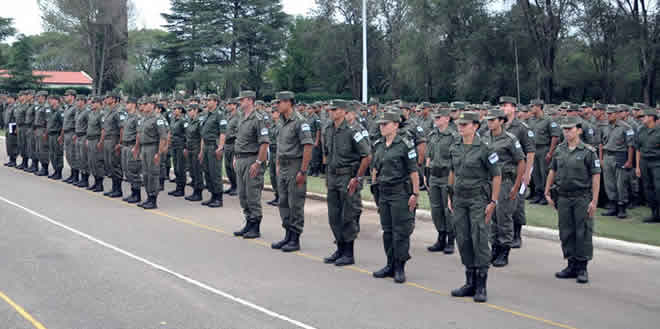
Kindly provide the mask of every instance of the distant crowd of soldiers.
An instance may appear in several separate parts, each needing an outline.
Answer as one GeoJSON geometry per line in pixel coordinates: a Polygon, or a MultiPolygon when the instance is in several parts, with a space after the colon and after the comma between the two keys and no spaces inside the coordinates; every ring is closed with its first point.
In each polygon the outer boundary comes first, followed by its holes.
{"type": "Polygon", "coordinates": [[[88,97],[67,89],[63,96],[29,90],[0,96],[0,125],[5,131],[8,162],[4,165],[61,181],[65,158],[71,170],[64,182],[150,209],[157,208],[158,195],[168,179],[177,186],[167,194],[194,202],[202,201],[204,189],[211,195],[201,204],[212,208],[223,207],[223,195],[238,196],[244,215],[244,226],[233,234],[248,239],[259,238],[262,216],[261,195],[267,170],[276,197],[267,204],[278,207],[285,236],[271,247],[286,252],[299,251],[304,224],[304,206],[308,175],[326,177],[329,222],[337,248],[324,262],[340,266],[355,264],[354,242],[359,233],[362,202],[360,192],[367,183],[379,208],[387,266],[373,273],[375,277],[394,277],[395,282],[403,283],[419,190],[428,192],[438,238],[427,250],[452,254],[457,243],[466,272],[466,284],[451,293],[455,296],[474,296],[475,301],[485,301],[487,266],[507,266],[511,249],[522,246],[521,229],[526,222],[524,197],[532,203],[558,207],[562,248],[569,265],[555,276],[559,278],[576,278],[581,284],[588,281],[586,266],[592,255],[593,214],[602,184],[606,197],[604,216],[627,217],[626,210],[644,200],[653,213],[645,222],[660,223],[660,133],[655,125],[660,111],[641,104],[547,104],[537,99],[524,106],[512,97],[501,97],[497,105],[461,102],[413,104],[399,100],[382,104],[374,99],[367,104],[343,100],[297,105],[294,92],[280,91],[270,104],[256,99],[254,91],[241,91],[237,98],[223,100],[218,96],[121,98],[117,93],[88,97]],[[131,194],[123,196],[122,181],[130,184],[131,194]],[[111,190],[104,191],[103,179],[112,179],[111,190]],[[192,193],[185,197],[185,186],[192,186],[192,193]],[[229,187],[224,190],[223,175],[227,176],[229,187]]]}

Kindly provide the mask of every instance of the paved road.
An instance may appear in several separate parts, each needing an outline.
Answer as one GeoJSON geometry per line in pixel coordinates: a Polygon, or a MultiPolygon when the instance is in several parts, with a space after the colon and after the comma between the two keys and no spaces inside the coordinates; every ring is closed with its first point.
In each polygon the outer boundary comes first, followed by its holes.
{"type": "MultiPolygon", "coordinates": [[[[447,256],[427,253],[425,248],[434,238],[432,224],[418,222],[412,244],[412,259],[407,269],[409,282],[405,286],[371,278],[370,272],[381,267],[384,261],[377,214],[368,210],[363,214],[356,266],[342,269],[323,264],[321,259],[332,251],[333,246],[324,203],[308,200],[306,207],[306,224],[302,253],[286,254],[270,249],[269,244],[282,236],[277,209],[266,205],[261,239],[249,241],[232,237],[231,232],[242,225],[241,212],[236,198],[225,197],[225,208],[211,209],[162,195],[158,211],[146,211],[103,196],[0,166],[0,258],[4,263],[0,271],[0,328],[116,329],[121,328],[157,329],[282,328],[493,328],[656,328],[660,317],[660,261],[597,250],[591,269],[591,283],[580,287],[573,281],[554,280],[553,273],[563,265],[558,243],[527,238],[524,249],[513,252],[510,267],[490,270],[489,303],[480,305],[465,299],[448,298],[448,291],[464,282],[458,255],[447,256]]],[[[273,196],[264,192],[264,200],[273,196]]]]}

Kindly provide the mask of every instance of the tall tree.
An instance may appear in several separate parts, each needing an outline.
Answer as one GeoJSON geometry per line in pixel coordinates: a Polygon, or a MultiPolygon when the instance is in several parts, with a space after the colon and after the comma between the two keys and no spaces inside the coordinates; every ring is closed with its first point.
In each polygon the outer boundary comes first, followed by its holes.
{"type": "Polygon", "coordinates": [[[32,64],[34,51],[29,38],[23,35],[19,35],[16,42],[12,43],[10,62],[9,60],[8,69],[9,77],[5,79],[3,77],[3,84],[7,90],[16,91],[27,89],[34,89],[39,86],[41,78],[33,75],[33,68],[32,64]]]}

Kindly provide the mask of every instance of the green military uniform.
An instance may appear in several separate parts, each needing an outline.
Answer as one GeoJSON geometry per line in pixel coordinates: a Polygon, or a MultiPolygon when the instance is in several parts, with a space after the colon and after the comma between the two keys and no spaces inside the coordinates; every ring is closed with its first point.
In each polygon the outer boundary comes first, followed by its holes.
{"type": "MultiPolygon", "coordinates": [[[[168,146],[167,152],[160,157],[160,165],[159,186],[159,190],[162,191],[164,190],[166,180],[170,180],[170,174],[172,163],[172,150],[168,146]]],[[[161,118],[165,124],[169,133],[171,124],[173,120],[170,112],[163,108],[155,108],[154,113],[161,118]]]]}
{"type": "Polygon", "coordinates": [[[208,190],[212,195],[211,199],[203,205],[209,205],[213,204],[213,208],[222,206],[223,185],[222,182],[222,158],[218,160],[216,157],[216,148],[217,150],[220,135],[226,133],[227,121],[218,106],[210,111],[206,112],[203,118],[200,118],[201,122],[201,133],[204,144],[202,165],[208,190]]]}
{"type": "MultiPolygon", "coordinates": [[[[152,209],[156,207],[156,202],[160,187],[161,161],[155,164],[155,156],[159,151],[159,145],[161,140],[167,139],[168,133],[168,125],[165,119],[159,113],[153,112],[138,120],[138,133],[140,153],[140,157],[142,164],[144,186],[148,199],[145,203],[139,204],[146,209],[152,209]]],[[[161,154],[160,157],[165,157],[165,154],[161,154]]]]}
{"type": "Polygon", "coordinates": [[[48,178],[61,179],[61,174],[63,167],[63,151],[64,153],[63,145],[58,140],[61,134],[63,122],[63,110],[59,104],[58,107],[51,109],[52,112],[48,118],[47,127],[48,139],[49,161],[54,170],[53,175],[48,178]]]}
{"type": "Polygon", "coordinates": [[[17,149],[18,155],[20,155],[22,159],[21,164],[16,169],[24,169],[27,164],[27,159],[26,140],[28,128],[26,124],[25,120],[27,105],[26,103],[19,103],[19,105],[15,107],[14,111],[14,115],[18,129],[17,134],[18,137],[17,142],[17,149]]]}
{"type": "MultiPolygon", "coordinates": [[[[652,211],[652,216],[645,222],[660,222],[660,154],[660,126],[656,123],[656,127],[650,128],[644,125],[641,127],[638,135],[636,148],[640,154],[640,170],[647,202],[652,211]]],[[[648,109],[644,111],[644,116],[655,116],[657,121],[658,114],[655,109],[648,109]]]]}
{"type": "MultiPolygon", "coordinates": [[[[427,157],[430,163],[427,180],[429,187],[429,195],[431,207],[431,213],[433,222],[438,233],[438,238],[435,244],[429,247],[428,250],[433,252],[440,251],[450,254],[454,252],[454,245],[455,233],[452,221],[452,213],[447,209],[448,189],[448,180],[451,159],[449,151],[451,146],[459,141],[460,138],[456,132],[448,127],[442,131],[435,126],[430,132],[428,136],[429,141],[427,151],[427,157]]],[[[433,116],[449,116],[449,110],[445,109],[433,116]]]]}
{"type": "MultiPolygon", "coordinates": [[[[601,165],[594,148],[580,141],[575,149],[570,149],[567,143],[560,144],[554,154],[551,166],[551,170],[555,172],[558,196],[557,203],[560,237],[563,254],[569,265],[567,269],[556,274],[558,278],[576,277],[581,269],[586,271],[587,262],[593,258],[593,249],[592,238],[594,226],[594,219],[588,216],[589,205],[592,200],[592,176],[601,174],[601,165]]],[[[571,120],[567,120],[563,127],[575,126],[576,120],[571,126],[571,120]]]]}
{"type": "Polygon", "coordinates": [[[137,203],[141,201],[141,195],[140,191],[142,184],[142,163],[139,157],[136,159],[133,155],[132,150],[135,146],[138,133],[138,123],[141,118],[136,112],[132,113],[123,114],[124,118],[120,118],[123,130],[121,144],[121,167],[123,171],[123,178],[130,184],[132,193],[125,201],[131,203],[137,203]]]}
{"type": "MultiPolygon", "coordinates": [[[[617,120],[615,124],[610,126],[610,130],[604,140],[603,151],[603,173],[606,193],[609,200],[617,203],[615,208],[609,208],[614,210],[607,213],[609,215],[616,215],[622,218],[626,218],[625,208],[629,201],[629,192],[630,182],[632,178],[632,168],[623,168],[628,158],[628,148],[634,147],[635,139],[635,133],[632,127],[626,122],[622,120],[617,120]]],[[[608,110],[609,114],[613,110],[608,110]]]]}
{"type": "Polygon", "coordinates": [[[88,106],[84,105],[82,109],[77,109],[78,113],[75,117],[75,123],[76,147],[78,151],[78,167],[81,172],[81,177],[80,181],[77,185],[78,187],[89,188],[89,174],[90,176],[87,142],[87,130],[90,113],[91,111],[88,106]]]}
{"type": "MultiPolygon", "coordinates": [[[[365,136],[363,129],[357,122],[352,125],[344,119],[337,128],[333,122],[325,129],[323,141],[323,154],[327,160],[327,196],[329,224],[338,247],[338,251],[326,259],[326,263],[334,263],[339,266],[354,264],[353,246],[359,231],[359,220],[362,210],[361,194],[362,184],[362,178],[357,175],[362,159],[369,156],[371,150],[368,136],[365,136]],[[354,193],[349,195],[348,190],[349,182],[355,177],[358,181],[358,185],[354,193]]],[[[358,109],[354,105],[344,101],[335,101],[333,105],[340,109],[354,112],[358,109]]]]}
{"type": "Polygon", "coordinates": [[[35,112],[35,119],[33,124],[35,139],[35,148],[39,162],[41,163],[41,169],[36,175],[44,176],[48,175],[48,171],[49,161],[48,156],[49,152],[48,145],[48,141],[47,137],[47,131],[46,129],[48,120],[52,112],[49,104],[45,103],[35,112]]]}
{"type": "MultiPolygon", "coordinates": [[[[103,110],[100,107],[99,109],[90,111],[88,119],[87,132],[87,143],[88,163],[90,174],[94,177],[95,181],[94,185],[89,188],[96,192],[103,192],[103,180],[105,176],[105,168],[104,164],[103,151],[98,149],[98,144],[100,140],[103,124],[102,120],[105,114],[103,110]]],[[[96,98],[93,103],[100,103],[101,99],[96,98]]]]}
{"type": "MultiPolygon", "coordinates": [[[[311,131],[311,127],[303,115],[293,110],[288,118],[284,115],[281,115],[280,119],[281,124],[277,142],[277,161],[279,168],[278,182],[279,204],[278,204],[280,216],[282,221],[282,226],[289,235],[292,233],[299,235],[303,232],[304,224],[304,208],[306,193],[307,181],[301,185],[296,184],[296,176],[302,170],[303,146],[315,144],[311,131]]],[[[278,95],[278,100],[294,100],[294,94],[289,92],[280,92],[278,95]]]]}
{"type": "Polygon", "coordinates": [[[277,165],[276,161],[277,155],[277,142],[281,125],[281,121],[278,119],[277,121],[271,120],[268,122],[270,123],[268,127],[270,136],[269,137],[271,142],[269,145],[269,175],[271,184],[276,198],[268,203],[276,207],[279,200],[278,180],[277,173],[277,165]]]}
{"type": "MultiPolygon", "coordinates": [[[[320,173],[320,169],[322,162],[322,153],[321,146],[314,146],[312,153],[312,157],[310,162],[310,166],[309,170],[311,175],[316,176],[320,173]]],[[[322,130],[320,117],[314,112],[306,114],[307,121],[310,126],[311,130],[312,138],[316,141],[317,132],[322,130]]]]}
{"type": "Polygon", "coordinates": [[[225,193],[235,195],[237,187],[237,180],[236,173],[233,166],[234,154],[234,145],[238,128],[238,125],[241,114],[237,108],[233,113],[227,113],[227,126],[225,144],[223,152],[225,172],[230,183],[230,189],[225,193]]]}
{"type": "Polygon", "coordinates": [[[75,118],[77,113],[79,112],[76,106],[77,105],[70,104],[66,105],[63,114],[63,123],[62,128],[64,139],[64,149],[66,160],[71,169],[71,175],[66,182],[71,183],[78,183],[79,162],[78,159],[79,156],[74,143],[73,138],[75,134],[75,118]]]}
{"type": "Polygon", "coordinates": [[[14,111],[16,107],[16,103],[12,103],[7,106],[3,114],[4,118],[5,126],[5,140],[6,152],[10,161],[6,165],[10,167],[16,167],[17,145],[17,134],[16,130],[17,126],[14,114],[14,111]]]}
{"type": "MultiPolygon", "coordinates": [[[[167,194],[177,197],[183,196],[187,179],[186,172],[186,160],[183,152],[186,145],[186,128],[188,124],[188,121],[185,117],[185,112],[177,118],[173,118],[173,122],[170,127],[171,138],[170,147],[175,175],[176,189],[167,194]]],[[[174,109],[181,108],[183,112],[183,105],[176,105],[174,109]]]]}
{"type": "Polygon", "coordinates": [[[38,105],[37,103],[28,102],[27,107],[25,111],[25,120],[26,134],[25,138],[26,148],[26,156],[28,160],[32,160],[31,164],[28,168],[27,163],[25,170],[29,172],[35,172],[34,167],[37,161],[36,144],[33,125],[35,116],[35,110],[38,105]]]}
{"type": "MultiPolygon", "coordinates": [[[[506,124],[505,130],[515,136],[521,144],[523,152],[525,155],[536,152],[535,135],[533,131],[528,126],[518,119],[514,118],[511,122],[507,122],[506,124]]],[[[521,226],[526,225],[525,204],[525,199],[519,196],[516,200],[515,209],[513,215],[515,230],[519,232],[521,226]]]]}
{"type": "MultiPolygon", "coordinates": [[[[105,175],[112,180],[112,190],[108,192],[104,193],[104,195],[114,197],[122,197],[121,182],[123,175],[121,167],[121,154],[115,151],[116,147],[120,142],[120,133],[122,122],[122,117],[125,117],[125,112],[120,108],[118,104],[116,104],[106,109],[106,114],[102,119],[104,136],[103,143],[103,160],[105,168],[105,175]]],[[[114,97],[112,94],[110,97],[114,97]]]]}
{"type": "MultiPolygon", "coordinates": [[[[202,176],[202,169],[201,164],[197,157],[202,149],[200,149],[201,143],[201,125],[203,113],[198,113],[194,119],[189,120],[186,130],[186,149],[188,152],[189,173],[192,181],[193,193],[192,195],[186,197],[186,200],[191,201],[200,201],[202,191],[204,188],[204,182],[202,176]]],[[[198,104],[193,104],[189,107],[199,110],[198,104]]]]}
{"type": "Polygon", "coordinates": [[[537,196],[535,203],[539,203],[545,200],[544,193],[544,189],[549,169],[549,164],[546,160],[546,157],[550,149],[552,138],[561,137],[561,130],[557,122],[549,116],[543,115],[542,117],[534,119],[531,127],[535,136],[534,140],[535,146],[534,168],[532,174],[532,180],[534,183],[534,191],[529,191],[537,196]]]}

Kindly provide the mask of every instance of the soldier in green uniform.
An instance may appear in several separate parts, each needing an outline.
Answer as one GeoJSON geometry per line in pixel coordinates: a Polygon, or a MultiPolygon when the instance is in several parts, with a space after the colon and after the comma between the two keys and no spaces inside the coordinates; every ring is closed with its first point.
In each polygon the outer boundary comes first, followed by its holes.
{"type": "Polygon", "coordinates": [[[27,164],[27,160],[26,139],[28,128],[26,125],[25,119],[27,106],[26,102],[27,96],[27,91],[22,91],[19,97],[19,104],[15,107],[14,112],[14,116],[16,121],[17,127],[17,133],[18,137],[17,142],[17,151],[19,156],[21,156],[21,163],[15,168],[22,170],[26,168],[27,164]]]}
{"type": "Polygon", "coordinates": [[[559,106],[566,110],[566,116],[569,117],[571,116],[578,117],[578,122],[580,122],[582,128],[581,129],[582,134],[581,139],[583,142],[592,146],[597,149],[598,149],[602,138],[597,135],[598,130],[589,122],[581,117],[578,106],[574,104],[564,102],[559,106]]]}
{"type": "Polygon", "coordinates": [[[410,236],[414,229],[415,211],[417,206],[419,194],[419,181],[417,164],[418,158],[414,143],[398,130],[402,115],[397,112],[384,112],[378,120],[382,137],[374,144],[374,150],[372,176],[372,181],[379,186],[379,199],[378,206],[381,225],[383,232],[383,245],[387,260],[386,266],[372,274],[375,278],[394,277],[395,283],[402,283],[406,282],[405,271],[405,264],[411,257],[409,253],[410,245],[410,236]]]}
{"type": "Polygon", "coordinates": [[[117,146],[120,145],[120,133],[122,122],[121,118],[125,116],[125,112],[118,106],[119,97],[117,94],[111,93],[106,95],[105,100],[106,105],[105,114],[102,120],[102,133],[99,141],[103,148],[103,160],[105,168],[104,172],[108,178],[112,179],[112,190],[103,194],[112,198],[118,198],[123,196],[121,185],[123,173],[121,167],[121,156],[117,146]]]}
{"type": "Polygon", "coordinates": [[[269,127],[270,139],[271,143],[269,145],[269,175],[274,194],[274,199],[266,203],[272,206],[278,206],[279,202],[279,194],[278,185],[277,166],[276,162],[277,156],[277,142],[281,125],[280,116],[279,110],[274,105],[271,110],[271,120],[269,120],[269,127]]]}
{"type": "Polygon", "coordinates": [[[443,252],[446,254],[453,254],[455,241],[455,232],[453,226],[451,212],[447,210],[448,187],[448,180],[450,168],[450,155],[449,150],[451,146],[459,141],[459,137],[456,131],[449,128],[450,114],[450,109],[441,109],[433,115],[435,126],[428,135],[429,145],[427,149],[426,165],[428,174],[427,181],[429,188],[429,195],[431,206],[431,213],[434,225],[438,233],[438,238],[435,243],[427,248],[430,252],[443,252]]]}
{"type": "Polygon", "coordinates": [[[491,253],[488,243],[490,232],[490,221],[498,203],[498,198],[500,194],[501,172],[498,162],[499,158],[496,152],[476,134],[479,123],[479,114],[472,112],[462,112],[457,122],[462,141],[453,145],[450,150],[451,164],[449,179],[450,190],[449,194],[448,207],[453,213],[458,246],[462,262],[466,269],[466,283],[461,287],[452,291],[451,295],[455,297],[464,297],[473,296],[475,302],[485,302],[487,298],[487,275],[491,257],[491,253]]]}
{"type": "Polygon", "coordinates": [[[100,97],[94,97],[92,100],[92,104],[88,119],[87,130],[87,138],[88,164],[90,173],[94,178],[94,184],[87,189],[96,192],[103,192],[103,180],[105,176],[105,170],[103,154],[103,145],[100,141],[100,139],[103,127],[103,118],[105,114],[102,108],[102,101],[100,97]]]}
{"type": "Polygon", "coordinates": [[[38,176],[48,176],[49,159],[48,158],[48,145],[47,130],[46,130],[48,119],[52,111],[49,104],[45,100],[48,95],[44,90],[39,93],[39,100],[44,99],[43,105],[38,108],[35,112],[35,116],[33,126],[35,138],[35,148],[38,159],[41,165],[41,169],[34,173],[38,176]]]}
{"type": "Polygon", "coordinates": [[[12,94],[7,96],[7,106],[4,111],[5,133],[5,140],[6,152],[9,159],[5,166],[10,167],[16,167],[17,145],[17,126],[14,114],[14,110],[16,107],[16,96],[12,94]]]}
{"type": "Polygon", "coordinates": [[[240,92],[238,99],[241,106],[241,112],[238,120],[234,148],[234,166],[236,173],[239,200],[245,219],[245,224],[242,229],[234,233],[237,236],[241,236],[246,239],[252,239],[260,237],[260,226],[263,216],[261,202],[261,196],[264,184],[264,178],[269,142],[269,132],[264,119],[264,113],[256,110],[254,106],[256,95],[254,91],[246,90],[240,92]]]}
{"type": "Polygon", "coordinates": [[[186,132],[185,130],[188,124],[188,121],[185,116],[185,106],[181,103],[176,103],[173,108],[173,116],[169,134],[169,146],[168,150],[171,150],[175,175],[175,180],[176,186],[175,190],[168,192],[168,195],[176,197],[183,197],[187,178],[186,173],[186,168],[185,157],[183,153],[186,143],[186,132]]]}
{"type": "Polygon", "coordinates": [[[234,154],[234,145],[236,138],[237,131],[240,118],[240,112],[236,100],[230,99],[227,105],[227,128],[226,139],[224,149],[224,164],[225,172],[230,183],[230,187],[223,192],[231,196],[237,195],[237,180],[236,173],[233,166],[234,154]]]}
{"type": "MultiPolygon", "coordinates": [[[[160,164],[159,191],[164,191],[164,185],[166,180],[173,181],[169,179],[170,175],[171,161],[172,163],[171,151],[169,148],[169,144],[168,142],[167,153],[160,157],[161,162],[160,164]]],[[[161,102],[156,103],[153,114],[158,117],[162,119],[165,124],[168,131],[169,132],[171,124],[169,123],[173,122],[172,112],[167,109],[167,101],[165,98],[161,98],[161,102]]]]}
{"type": "Polygon", "coordinates": [[[559,279],[576,278],[578,283],[588,283],[587,262],[593,258],[593,249],[592,238],[594,226],[594,216],[598,201],[601,167],[595,148],[581,141],[579,137],[580,121],[578,117],[566,117],[561,125],[565,140],[556,150],[553,158],[545,189],[546,198],[550,204],[558,209],[559,228],[560,238],[564,257],[568,262],[568,266],[554,275],[559,279]],[[556,182],[557,197],[556,205],[551,196],[551,189],[556,182]]]}
{"type": "Polygon", "coordinates": [[[195,202],[202,200],[202,193],[204,186],[201,163],[197,158],[197,156],[201,151],[200,147],[201,143],[201,127],[202,120],[200,119],[199,106],[197,103],[190,104],[187,112],[189,119],[186,129],[186,146],[184,150],[184,156],[186,157],[188,164],[188,169],[192,182],[193,193],[190,195],[185,197],[186,200],[195,202]]]}
{"type": "Polygon", "coordinates": [[[62,130],[62,134],[64,138],[64,150],[67,162],[71,169],[70,175],[64,182],[71,184],[77,183],[79,179],[78,157],[73,138],[75,134],[75,116],[78,111],[74,102],[76,95],[76,90],[65,90],[63,120],[62,130]]]}
{"type": "MultiPolygon", "coordinates": [[[[543,110],[544,102],[540,99],[533,99],[530,105],[533,111],[533,124],[531,128],[534,130],[536,150],[535,155],[533,175],[532,180],[534,184],[534,191],[530,191],[534,198],[530,203],[545,205],[547,204],[544,194],[544,189],[547,178],[548,168],[555,150],[559,142],[561,131],[557,122],[550,117],[544,114],[543,110]]],[[[519,246],[520,236],[520,230],[516,226],[516,237],[514,237],[514,247],[519,246]]]]}
{"type": "Polygon", "coordinates": [[[616,216],[622,219],[627,217],[626,211],[626,207],[629,201],[629,186],[632,173],[635,133],[633,129],[628,123],[621,119],[625,114],[625,109],[621,107],[613,108],[607,110],[610,125],[610,129],[603,142],[603,171],[606,193],[611,203],[608,205],[608,209],[602,216],[616,216]]]}
{"type": "Polygon", "coordinates": [[[34,168],[37,162],[38,162],[36,150],[36,142],[34,134],[34,130],[33,126],[35,115],[35,111],[39,103],[35,103],[33,99],[33,95],[29,94],[28,97],[27,106],[25,112],[25,120],[26,134],[25,138],[26,146],[26,154],[28,161],[23,171],[30,172],[34,172],[38,170],[34,168]]]}
{"type": "Polygon", "coordinates": [[[514,233],[514,225],[513,216],[517,203],[517,199],[523,197],[518,195],[525,169],[525,155],[522,150],[522,145],[514,135],[503,130],[507,118],[502,110],[491,110],[486,117],[488,124],[489,131],[482,136],[482,141],[496,152],[501,172],[501,185],[495,212],[494,222],[491,226],[492,230],[491,240],[492,250],[491,263],[496,267],[502,267],[508,265],[509,252],[513,245],[514,233]]]}
{"type": "Polygon", "coordinates": [[[312,153],[312,159],[310,163],[310,170],[309,174],[312,176],[318,176],[320,173],[320,168],[322,161],[322,151],[320,147],[321,133],[321,121],[318,115],[315,113],[314,106],[309,106],[307,109],[301,112],[307,119],[308,124],[310,125],[312,136],[314,139],[314,147],[312,153]]]}
{"type": "Polygon", "coordinates": [[[643,125],[640,129],[636,143],[636,164],[637,162],[636,176],[642,179],[647,202],[652,212],[651,216],[645,219],[644,222],[651,223],[656,223],[660,222],[660,145],[660,127],[657,126],[658,112],[654,109],[648,108],[643,111],[643,125]]]}
{"type": "Polygon", "coordinates": [[[86,103],[87,97],[82,95],[77,95],[77,110],[78,112],[75,117],[75,133],[74,140],[78,153],[78,158],[79,162],[78,167],[81,173],[80,181],[75,185],[78,187],[85,188],[89,188],[89,174],[90,176],[89,168],[88,151],[86,146],[87,136],[87,127],[89,118],[90,108],[86,103]]]}
{"type": "Polygon", "coordinates": [[[51,112],[48,118],[47,127],[48,139],[49,161],[54,170],[53,174],[47,177],[51,179],[58,180],[62,178],[61,174],[63,167],[63,138],[62,134],[63,116],[63,109],[61,108],[59,96],[51,95],[49,97],[49,101],[51,112]]]}
{"type": "Polygon", "coordinates": [[[295,111],[293,107],[295,100],[294,92],[282,91],[276,94],[281,123],[277,143],[277,156],[276,160],[279,197],[278,207],[283,227],[286,233],[284,239],[270,245],[274,249],[279,249],[285,252],[296,251],[300,249],[300,239],[304,226],[304,208],[306,193],[306,177],[309,164],[311,159],[314,140],[311,133],[311,127],[303,115],[295,111]]]}
{"type": "Polygon", "coordinates": [[[131,189],[131,194],[122,200],[132,204],[141,202],[141,193],[142,179],[141,160],[133,157],[132,150],[136,143],[138,131],[138,123],[140,119],[137,112],[137,100],[134,98],[129,98],[126,104],[126,113],[124,119],[120,118],[122,123],[120,138],[121,165],[124,178],[130,185],[131,189]]]}
{"type": "Polygon", "coordinates": [[[227,121],[222,112],[218,106],[219,97],[212,93],[207,101],[204,117],[201,123],[201,132],[202,138],[198,160],[202,163],[203,171],[209,192],[211,193],[211,198],[201,204],[212,208],[223,207],[223,201],[222,169],[221,168],[226,135],[227,121]]]}
{"type": "Polygon", "coordinates": [[[354,241],[357,237],[359,230],[359,219],[362,209],[361,197],[360,192],[362,188],[362,177],[369,167],[371,160],[369,138],[365,135],[361,126],[355,122],[351,124],[346,118],[347,112],[355,113],[358,109],[357,104],[346,101],[333,101],[330,114],[332,122],[324,131],[323,144],[323,154],[327,160],[327,195],[329,223],[337,245],[337,250],[330,256],[324,259],[325,263],[343,266],[354,264],[354,241]]]}
{"type": "Polygon", "coordinates": [[[142,164],[143,176],[143,180],[147,196],[147,200],[137,205],[145,209],[153,209],[157,208],[157,199],[160,188],[161,165],[162,161],[161,158],[166,156],[167,150],[168,126],[166,120],[155,112],[156,103],[155,99],[147,99],[144,109],[144,117],[138,123],[138,134],[136,139],[136,143],[132,151],[134,159],[138,159],[138,154],[142,164]]]}

